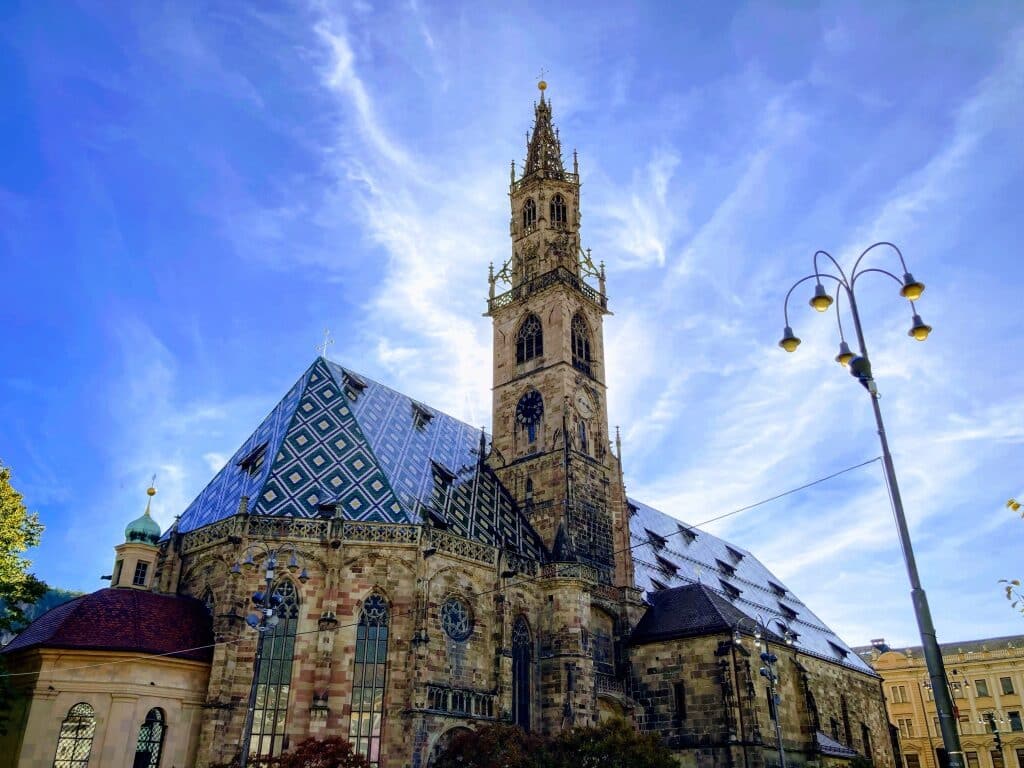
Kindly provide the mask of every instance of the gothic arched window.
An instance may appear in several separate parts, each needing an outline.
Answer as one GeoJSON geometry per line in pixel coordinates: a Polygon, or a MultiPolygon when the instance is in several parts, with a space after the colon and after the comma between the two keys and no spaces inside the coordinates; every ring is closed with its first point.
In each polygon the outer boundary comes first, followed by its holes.
{"type": "Polygon", "coordinates": [[[543,335],[541,321],[536,315],[530,313],[521,325],[517,336],[516,359],[517,364],[521,364],[533,358],[543,354],[543,335]]]}
{"type": "Polygon", "coordinates": [[[578,425],[578,432],[581,452],[589,455],[586,427],[585,422],[580,421],[578,425]]]}
{"type": "Polygon", "coordinates": [[[532,646],[529,628],[524,617],[520,615],[514,622],[512,633],[513,722],[528,732],[530,728],[530,693],[532,646]]]}
{"type": "Polygon", "coordinates": [[[586,322],[581,313],[576,313],[571,322],[572,350],[572,359],[574,367],[589,375],[591,374],[591,355],[589,330],[586,322]]]}
{"type": "Polygon", "coordinates": [[[166,724],[164,713],[160,708],[153,708],[148,713],[139,730],[133,768],[158,768],[161,756],[166,724]]]}
{"type": "Polygon", "coordinates": [[[550,221],[553,226],[564,225],[566,221],[566,208],[564,200],[560,194],[556,194],[552,199],[550,206],[550,221]]]}
{"type": "Polygon", "coordinates": [[[95,711],[92,706],[83,702],[71,707],[61,725],[53,768],[87,768],[96,727],[95,711]]]}
{"type": "Polygon", "coordinates": [[[261,634],[258,651],[259,665],[258,676],[253,683],[256,688],[250,740],[250,755],[263,757],[278,756],[283,749],[290,691],[290,685],[299,612],[299,597],[294,584],[288,579],[281,581],[270,590],[270,594],[279,597],[281,602],[274,610],[279,623],[261,634]]]}
{"type": "Polygon", "coordinates": [[[537,217],[537,212],[536,205],[532,198],[528,198],[524,204],[522,212],[523,222],[524,229],[530,229],[535,225],[537,217]]]}
{"type": "Polygon", "coordinates": [[[371,594],[363,604],[357,629],[351,716],[349,738],[356,752],[365,756],[373,767],[379,765],[383,710],[386,679],[389,619],[389,608],[385,599],[379,594],[371,594]]]}

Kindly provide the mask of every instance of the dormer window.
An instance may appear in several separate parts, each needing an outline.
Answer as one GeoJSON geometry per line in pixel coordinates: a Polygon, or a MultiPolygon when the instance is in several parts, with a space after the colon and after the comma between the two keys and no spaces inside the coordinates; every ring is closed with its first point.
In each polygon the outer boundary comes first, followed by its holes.
{"type": "Polygon", "coordinates": [[[768,581],[768,585],[773,592],[777,597],[785,597],[787,590],[783,586],[777,583],[772,581],[768,581]]]}
{"type": "Polygon", "coordinates": [[[566,222],[566,208],[564,200],[560,194],[556,194],[552,199],[550,206],[550,219],[552,226],[561,228],[566,222]]]}
{"type": "Polygon", "coordinates": [[[791,621],[797,618],[798,612],[794,609],[780,601],[778,604],[781,611],[786,619],[791,621]]]}
{"type": "Polygon", "coordinates": [[[719,559],[716,559],[716,563],[719,570],[723,573],[728,576],[735,576],[735,567],[719,559]]]}
{"type": "Polygon", "coordinates": [[[433,417],[433,413],[424,406],[416,402],[412,402],[412,413],[414,428],[422,430],[429,424],[433,417]]]}
{"type": "Polygon", "coordinates": [[[678,532],[683,538],[686,544],[692,543],[697,538],[697,534],[693,529],[681,524],[677,524],[678,532]]]}
{"type": "Polygon", "coordinates": [[[668,586],[664,583],[655,578],[651,578],[651,584],[655,592],[656,591],[660,591],[668,589],[668,586]]]}
{"type": "Polygon", "coordinates": [[[532,198],[528,198],[524,204],[522,211],[522,217],[524,230],[530,231],[536,224],[537,214],[536,205],[532,198]]]}
{"type": "Polygon", "coordinates": [[[677,575],[679,566],[672,561],[660,555],[655,555],[658,567],[662,574],[669,577],[677,575]]]}
{"type": "Polygon", "coordinates": [[[254,477],[258,475],[264,463],[266,455],[267,443],[264,442],[253,450],[240,461],[238,463],[241,469],[251,476],[254,477]]]}
{"type": "Polygon", "coordinates": [[[836,643],[830,640],[828,641],[829,645],[834,653],[841,659],[845,659],[849,655],[849,651],[836,643]]]}
{"type": "Polygon", "coordinates": [[[738,550],[731,546],[727,545],[726,547],[729,554],[735,563],[741,562],[744,557],[744,553],[738,550]]]}
{"type": "Polygon", "coordinates": [[[723,590],[729,599],[738,599],[742,591],[729,582],[723,579],[719,579],[721,585],[723,590]]]}
{"type": "Polygon", "coordinates": [[[649,529],[645,528],[649,544],[656,550],[663,550],[667,545],[667,539],[659,534],[649,529]]]}
{"type": "Polygon", "coordinates": [[[356,401],[359,395],[366,389],[367,385],[363,380],[354,374],[348,371],[344,371],[343,382],[346,395],[350,401],[356,401]]]}

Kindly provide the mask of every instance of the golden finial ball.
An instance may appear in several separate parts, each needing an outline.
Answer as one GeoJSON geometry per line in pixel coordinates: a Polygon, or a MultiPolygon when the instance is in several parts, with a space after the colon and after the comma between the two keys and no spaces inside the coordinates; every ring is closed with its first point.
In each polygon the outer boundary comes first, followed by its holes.
{"type": "Polygon", "coordinates": [[[545,80],[540,80],[538,83],[538,89],[543,92],[547,88],[547,84],[545,80]]]}
{"type": "Polygon", "coordinates": [[[157,489],[156,488],[151,486],[146,491],[147,495],[151,497],[156,495],[157,491],[157,489]]]}

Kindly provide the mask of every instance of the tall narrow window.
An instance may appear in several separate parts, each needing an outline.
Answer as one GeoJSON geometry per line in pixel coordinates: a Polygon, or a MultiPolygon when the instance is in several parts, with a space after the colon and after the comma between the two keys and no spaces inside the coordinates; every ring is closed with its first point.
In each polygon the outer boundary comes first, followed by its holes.
{"type": "Polygon", "coordinates": [[[578,425],[580,448],[581,452],[589,455],[588,444],[587,439],[586,426],[584,422],[580,421],[578,425]]]}
{"type": "Polygon", "coordinates": [[[518,365],[543,354],[543,335],[541,322],[536,315],[530,314],[524,321],[520,327],[517,337],[516,358],[518,365]]]}
{"type": "Polygon", "coordinates": [[[148,563],[144,562],[137,562],[132,581],[133,586],[145,586],[148,569],[148,563]]]}
{"type": "Polygon", "coordinates": [[[532,509],[533,502],[534,488],[533,482],[531,478],[527,478],[525,485],[525,505],[528,510],[532,509]]]}
{"type": "Polygon", "coordinates": [[[537,216],[536,204],[534,202],[532,198],[528,198],[523,206],[522,215],[524,229],[530,230],[535,225],[537,216]]]}
{"type": "Polygon", "coordinates": [[[680,681],[673,683],[674,713],[676,725],[681,725],[686,718],[686,708],[685,687],[683,682],[680,681]]]}
{"type": "Polygon", "coordinates": [[[514,723],[528,732],[530,728],[530,684],[531,676],[530,671],[532,655],[532,644],[529,628],[524,617],[519,616],[513,625],[512,638],[513,715],[514,723]]]}
{"type": "Polygon", "coordinates": [[[266,757],[279,755],[283,749],[290,691],[290,684],[299,611],[299,599],[294,584],[288,580],[282,580],[269,593],[282,599],[275,611],[279,620],[277,625],[260,635],[258,653],[259,663],[258,676],[254,681],[256,691],[250,739],[250,755],[266,757]]]}
{"type": "Polygon", "coordinates": [[[148,713],[139,730],[133,768],[158,768],[160,761],[165,730],[165,719],[163,711],[158,708],[153,708],[148,713]]]}
{"type": "Polygon", "coordinates": [[[861,723],[862,754],[869,759],[871,759],[872,753],[872,749],[870,731],[869,727],[865,723],[861,723]]]}
{"type": "Polygon", "coordinates": [[[560,194],[556,194],[552,199],[550,206],[550,221],[553,226],[563,226],[566,222],[566,208],[564,200],[560,194]]]}
{"type": "Polygon", "coordinates": [[[591,356],[589,330],[586,322],[581,314],[577,313],[571,321],[572,349],[573,366],[579,370],[589,375],[591,374],[591,356]]]}
{"type": "Polygon", "coordinates": [[[373,594],[364,602],[358,626],[354,667],[352,708],[349,737],[356,752],[366,756],[373,767],[379,765],[383,712],[383,704],[386,682],[389,617],[388,603],[381,595],[373,594]]]}
{"type": "Polygon", "coordinates": [[[94,708],[86,703],[79,703],[71,707],[61,725],[53,768],[84,768],[88,765],[96,724],[94,708]]]}

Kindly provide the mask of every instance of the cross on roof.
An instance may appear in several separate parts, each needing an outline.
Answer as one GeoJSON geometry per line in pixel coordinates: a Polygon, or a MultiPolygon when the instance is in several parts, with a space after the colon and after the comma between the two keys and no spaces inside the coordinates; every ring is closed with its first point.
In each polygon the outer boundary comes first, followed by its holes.
{"type": "Polygon", "coordinates": [[[321,357],[326,357],[328,347],[334,344],[334,340],[328,328],[325,328],[323,341],[316,347],[321,357]]]}

